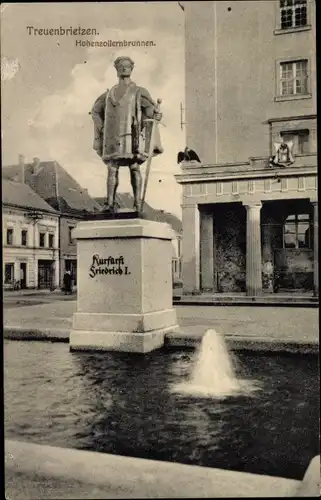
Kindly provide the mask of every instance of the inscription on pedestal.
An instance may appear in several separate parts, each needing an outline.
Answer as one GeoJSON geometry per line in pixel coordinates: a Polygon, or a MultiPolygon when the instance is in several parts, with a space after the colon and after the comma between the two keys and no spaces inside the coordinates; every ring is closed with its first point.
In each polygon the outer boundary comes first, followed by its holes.
{"type": "Polygon", "coordinates": [[[110,256],[106,257],[102,257],[98,254],[94,254],[92,257],[92,262],[89,269],[89,277],[94,278],[98,275],[129,275],[131,274],[128,267],[125,263],[123,256],[116,257],[110,256]]]}

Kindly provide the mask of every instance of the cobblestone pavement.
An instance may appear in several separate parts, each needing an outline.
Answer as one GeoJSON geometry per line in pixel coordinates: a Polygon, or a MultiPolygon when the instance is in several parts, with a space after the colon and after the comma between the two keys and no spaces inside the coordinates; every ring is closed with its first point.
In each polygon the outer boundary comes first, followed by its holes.
{"type": "Polygon", "coordinates": [[[116,492],[111,489],[98,487],[94,485],[88,484],[72,479],[45,478],[35,474],[35,475],[19,473],[8,470],[5,473],[6,486],[5,491],[7,500],[19,500],[50,499],[55,500],[62,499],[66,500],[79,499],[96,499],[123,498],[116,495],[116,492]]]}

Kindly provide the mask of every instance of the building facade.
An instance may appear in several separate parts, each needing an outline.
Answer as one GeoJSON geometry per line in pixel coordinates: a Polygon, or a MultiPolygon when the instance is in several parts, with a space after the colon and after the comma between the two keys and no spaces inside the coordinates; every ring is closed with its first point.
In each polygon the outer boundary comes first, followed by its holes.
{"type": "Polygon", "coordinates": [[[3,180],[2,226],[3,242],[3,284],[5,289],[29,288],[36,289],[53,289],[59,287],[59,249],[58,244],[59,214],[27,186],[19,183],[3,180]]]}
{"type": "Polygon", "coordinates": [[[77,241],[72,238],[72,230],[76,227],[77,223],[81,220],[81,218],[73,217],[67,214],[62,213],[60,219],[60,282],[62,286],[63,280],[63,276],[65,271],[70,271],[71,273],[73,286],[77,286],[77,241]]]}
{"type": "Polygon", "coordinates": [[[315,6],[313,0],[274,0],[266,2],[237,1],[185,2],[186,32],[186,144],[198,153],[202,163],[181,163],[181,174],[175,177],[183,187],[183,287],[185,293],[216,292],[245,292],[251,296],[288,290],[305,290],[318,294],[318,215],[317,192],[316,93],[315,6]],[[286,161],[278,161],[281,143],[286,144],[288,156],[286,161]]]}
{"type": "Polygon", "coordinates": [[[71,235],[72,230],[84,216],[84,214],[92,213],[99,210],[101,207],[88,193],[87,189],[81,187],[71,175],[56,161],[40,161],[40,159],[35,157],[32,162],[26,162],[23,155],[19,155],[18,163],[16,165],[4,166],[2,172],[4,178],[16,180],[29,186],[59,214],[59,241],[58,246],[59,250],[60,272],[60,286],[63,287],[63,275],[66,270],[71,271],[73,286],[77,286],[77,244],[71,235]]]}

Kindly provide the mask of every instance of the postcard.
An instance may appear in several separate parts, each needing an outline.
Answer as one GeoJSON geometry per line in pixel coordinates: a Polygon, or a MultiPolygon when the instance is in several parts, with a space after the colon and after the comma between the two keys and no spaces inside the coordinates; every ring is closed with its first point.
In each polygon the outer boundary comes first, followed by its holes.
{"type": "Polygon", "coordinates": [[[7,500],[34,498],[199,498],[320,496],[318,338],[319,276],[317,167],[316,4],[313,0],[215,0],[211,1],[61,2],[1,3],[1,115],[4,353],[5,487],[7,500]]]}

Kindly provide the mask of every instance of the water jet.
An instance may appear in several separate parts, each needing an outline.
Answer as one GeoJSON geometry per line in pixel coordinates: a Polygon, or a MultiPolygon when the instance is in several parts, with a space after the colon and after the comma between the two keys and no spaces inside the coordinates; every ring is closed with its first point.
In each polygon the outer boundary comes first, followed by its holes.
{"type": "Polygon", "coordinates": [[[213,329],[208,329],[202,339],[196,362],[189,380],[185,382],[177,384],[173,387],[173,391],[183,394],[193,396],[217,398],[224,398],[232,396],[238,396],[242,394],[249,394],[258,389],[258,385],[248,380],[241,379],[237,378],[234,367],[235,361],[229,351],[225,342],[224,337],[213,329]]]}

